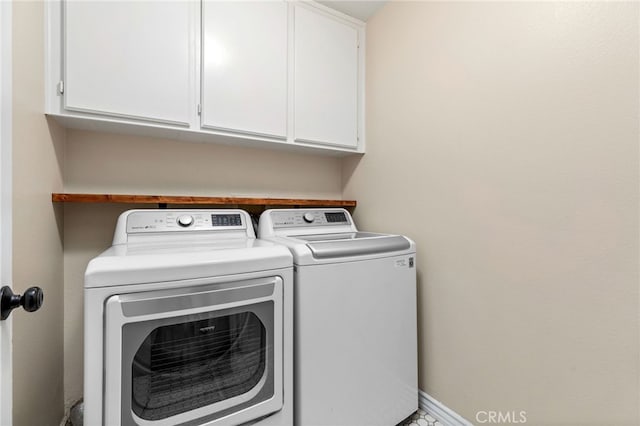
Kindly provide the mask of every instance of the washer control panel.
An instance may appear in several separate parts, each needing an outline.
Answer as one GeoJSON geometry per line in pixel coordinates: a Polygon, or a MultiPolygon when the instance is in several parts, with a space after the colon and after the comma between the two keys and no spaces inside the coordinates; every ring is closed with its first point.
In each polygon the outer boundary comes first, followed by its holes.
{"type": "Polygon", "coordinates": [[[150,210],[148,211],[138,211],[132,212],[127,216],[126,227],[127,233],[187,232],[190,231],[197,231],[238,230],[247,228],[247,221],[242,212],[234,212],[226,211],[222,212],[213,210],[150,210]]]}
{"type": "Polygon", "coordinates": [[[274,228],[284,228],[295,227],[316,226],[339,225],[348,225],[352,224],[350,216],[346,211],[340,210],[333,211],[321,210],[305,210],[296,211],[288,210],[279,211],[275,210],[271,212],[271,217],[274,228]]]}

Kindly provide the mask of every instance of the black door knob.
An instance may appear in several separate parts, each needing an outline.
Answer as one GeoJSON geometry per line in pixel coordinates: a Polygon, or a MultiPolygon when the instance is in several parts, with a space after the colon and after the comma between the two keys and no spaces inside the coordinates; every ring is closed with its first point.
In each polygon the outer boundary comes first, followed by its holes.
{"type": "Polygon", "coordinates": [[[13,293],[10,287],[4,285],[0,290],[0,320],[6,320],[9,316],[12,310],[20,306],[21,306],[28,312],[33,312],[38,310],[42,306],[44,297],[42,289],[38,287],[31,287],[27,289],[23,295],[18,295],[13,293]]]}

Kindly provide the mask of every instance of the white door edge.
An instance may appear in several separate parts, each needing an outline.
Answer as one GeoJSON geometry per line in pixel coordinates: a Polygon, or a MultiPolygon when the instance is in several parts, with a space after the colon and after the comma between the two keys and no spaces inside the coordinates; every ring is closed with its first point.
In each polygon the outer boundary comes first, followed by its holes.
{"type": "MultiPolygon", "coordinates": [[[[12,204],[12,170],[11,166],[12,152],[12,63],[11,59],[12,51],[12,1],[0,1],[0,191],[0,285],[11,285],[12,264],[11,260],[12,242],[12,228],[11,224],[12,204]]],[[[0,425],[12,425],[12,333],[11,318],[0,322],[0,425]]]]}

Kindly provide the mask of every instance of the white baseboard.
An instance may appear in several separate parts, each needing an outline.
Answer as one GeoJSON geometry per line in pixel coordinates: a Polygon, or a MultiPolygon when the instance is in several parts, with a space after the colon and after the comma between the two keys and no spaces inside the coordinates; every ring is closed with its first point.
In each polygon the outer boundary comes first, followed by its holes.
{"type": "Polygon", "coordinates": [[[454,411],[449,408],[442,403],[421,390],[419,390],[419,407],[437,420],[445,426],[473,426],[473,424],[454,411]]]}

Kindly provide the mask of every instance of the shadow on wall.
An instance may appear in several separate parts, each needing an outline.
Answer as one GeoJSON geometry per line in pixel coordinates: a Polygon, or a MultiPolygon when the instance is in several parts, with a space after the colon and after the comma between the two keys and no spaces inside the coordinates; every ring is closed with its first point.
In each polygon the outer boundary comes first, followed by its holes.
{"type": "Polygon", "coordinates": [[[67,132],[66,128],[63,127],[52,118],[49,116],[45,116],[46,122],[50,136],[52,141],[54,141],[53,146],[59,173],[63,177],[64,165],[64,156],[65,146],[64,141],[66,141],[67,132]]]}
{"type": "Polygon", "coordinates": [[[352,155],[343,158],[342,163],[342,187],[343,191],[350,181],[363,158],[365,155],[352,155]]]}
{"type": "Polygon", "coordinates": [[[127,135],[120,135],[68,129],[65,153],[65,191],[95,193],[152,194],[255,197],[310,198],[339,198],[341,194],[341,163],[339,157],[317,156],[293,152],[180,141],[127,135]]]}
{"type": "MultiPolygon", "coordinates": [[[[66,129],[49,116],[46,116],[46,123],[52,141],[56,141],[52,145],[53,147],[59,175],[63,177],[64,165],[64,143],[66,139],[66,129]]],[[[62,205],[54,203],[52,208],[54,214],[59,238],[64,246],[64,210],[62,205]]]]}

